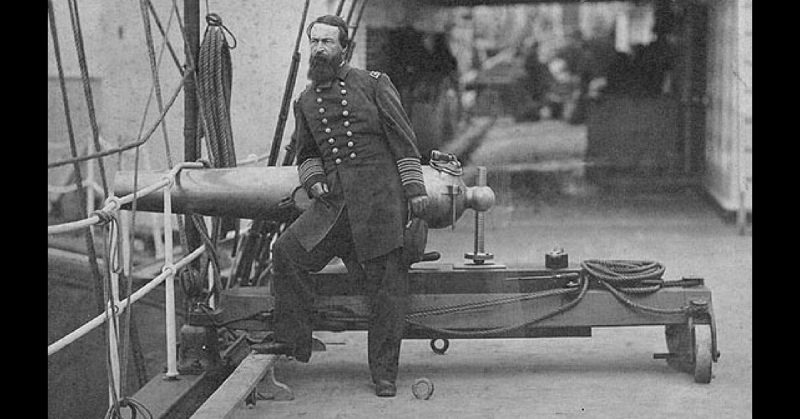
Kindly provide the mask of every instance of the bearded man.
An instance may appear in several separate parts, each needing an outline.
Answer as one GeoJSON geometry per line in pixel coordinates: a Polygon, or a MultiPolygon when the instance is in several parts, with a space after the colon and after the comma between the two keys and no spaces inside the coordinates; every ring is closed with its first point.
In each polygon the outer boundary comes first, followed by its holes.
{"type": "Polygon", "coordinates": [[[386,74],[351,67],[344,59],[349,44],[346,22],[338,16],[324,15],[311,22],[307,29],[310,51],[308,78],[312,81],[294,103],[295,129],[299,178],[312,200],[311,206],[280,236],[273,246],[275,306],[274,315],[274,331],[269,342],[253,346],[256,352],[288,355],[302,362],[308,362],[311,356],[314,289],[310,273],[322,270],[336,255],[342,259],[350,274],[358,278],[370,300],[371,312],[368,328],[368,363],[377,396],[395,397],[399,356],[408,302],[408,266],[403,257],[403,235],[409,208],[415,216],[422,216],[428,204],[415,135],[396,89],[386,74]]]}

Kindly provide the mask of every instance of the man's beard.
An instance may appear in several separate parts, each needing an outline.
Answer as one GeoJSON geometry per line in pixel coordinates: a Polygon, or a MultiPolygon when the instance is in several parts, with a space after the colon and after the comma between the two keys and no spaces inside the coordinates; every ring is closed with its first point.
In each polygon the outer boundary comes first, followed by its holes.
{"type": "Polygon", "coordinates": [[[309,61],[309,67],[307,75],[309,79],[315,82],[322,82],[332,80],[336,75],[342,61],[342,52],[338,52],[331,56],[327,56],[320,54],[312,56],[309,61]]]}

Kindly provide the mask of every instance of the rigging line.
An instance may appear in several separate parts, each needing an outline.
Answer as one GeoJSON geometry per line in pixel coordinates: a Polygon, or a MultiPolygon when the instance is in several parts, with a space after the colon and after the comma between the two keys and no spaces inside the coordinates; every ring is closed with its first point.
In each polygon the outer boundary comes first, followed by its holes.
{"type": "MultiPolygon", "coordinates": [[[[52,0],[48,0],[48,14],[51,34],[59,77],[59,81],[64,107],[71,153],[73,157],[77,155],[77,148],[73,128],[62,64],[52,0]]],[[[103,311],[103,297],[101,288],[102,284],[101,274],[97,263],[91,227],[84,228],[84,235],[90,267],[95,283],[94,289],[95,293],[95,302],[98,313],[103,311]]],[[[87,214],[86,192],[83,188],[77,187],[77,191],[79,198],[79,203],[82,213],[87,214]]],[[[83,184],[83,180],[78,162],[74,162],[74,169],[76,186],[83,184]]]]}
{"type": "Polygon", "coordinates": [[[356,37],[356,33],[358,28],[360,24],[361,19],[363,15],[363,12],[368,2],[368,0],[362,0],[359,10],[359,13],[354,26],[353,27],[353,31],[351,37],[352,41],[354,42],[356,37]]]}
{"type": "Polygon", "coordinates": [[[171,9],[166,31],[163,28],[157,14],[155,9],[151,1],[147,1],[147,4],[155,23],[158,28],[164,39],[167,47],[180,74],[183,75],[184,70],[182,65],[179,60],[171,44],[167,38],[167,34],[169,31],[172,19],[174,15],[174,11],[172,11],[171,9]]]}
{"type": "MultiPolygon", "coordinates": [[[[174,52],[168,42],[167,34],[171,26],[174,13],[170,13],[167,24],[167,28],[165,32],[156,16],[157,24],[162,33],[162,41],[157,62],[154,71],[152,37],[149,25],[149,20],[145,19],[145,26],[148,37],[148,52],[150,59],[151,69],[156,75],[161,64],[166,44],[175,59],[174,52]]],[[[125,394],[125,388],[127,381],[124,377],[126,376],[129,353],[127,347],[132,338],[131,333],[135,332],[135,328],[132,323],[132,306],[126,314],[125,330],[122,334],[122,361],[121,365],[123,377],[121,387],[121,394],[125,394]]],[[[137,145],[135,152],[134,173],[134,197],[132,205],[130,243],[134,239],[136,206],[136,192],[138,181],[138,172],[140,149],[137,145]]],[[[160,85],[156,76],[154,77],[139,130],[139,137],[141,134],[154,90],[156,94],[160,110],[165,116],[165,112],[160,95],[160,85]]],[[[127,297],[129,306],[132,292],[132,275],[127,275],[127,297]]],[[[167,158],[170,159],[168,141],[166,134],[166,123],[163,126],[167,151],[167,158]]],[[[134,353],[134,362],[139,372],[144,365],[138,365],[136,355],[134,353]]],[[[132,261],[128,260],[128,272],[132,272],[132,261]]],[[[143,14],[148,13],[139,3],[143,14]]],[[[179,70],[183,76],[183,72],[178,63],[179,70]]],[[[150,8],[155,13],[151,3],[150,8]]],[[[185,240],[181,243],[185,247],[185,240]]],[[[133,344],[130,349],[134,351],[133,344]]],[[[165,232],[166,235],[172,232],[165,232]]]]}
{"type": "MultiPolygon", "coordinates": [[[[69,8],[74,40],[83,84],[84,94],[86,101],[95,149],[95,151],[101,151],[101,146],[99,140],[99,129],[97,123],[92,92],[90,84],[82,33],[80,22],[78,7],[76,0],[71,0],[68,2],[69,8]]],[[[108,185],[104,165],[102,158],[98,158],[97,162],[100,170],[104,196],[108,196],[108,185]]]]}
{"type": "MultiPolygon", "coordinates": [[[[151,83],[150,89],[143,114],[142,119],[137,137],[140,138],[146,119],[155,89],[155,84],[151,83]]],[[[168,42],[166,35],[164,35],[161,46],[158,59],[157,66],[160,69],[164,51],[165,44],[168,42]]],[[[171,12],[167,23],[167,27],[166,31],[168,32],[171,26],[174,13],[171,12]]],[[[184,75],[183,69],[179,67],[180,75],[184,75]]]]}
{"type": "MultiPolygon", "coordinates": [[[[139,163],[141,148],[137,146],[134,152],[134,166],[133,189],[131,207],[131,220],[128,233],[128,243],[133,243],[135,239],[135,223],[137,204],[138,183],[139,163]]],[[[130,334],[135,334],[139,336],[131,322],[133,308],[131,304],[133,269],[133,255],[130,255],[126,263],[128,277],[126,295],[126,300],[128,308],[127,319],[127,324],[128,328],[126,332],[123,336],[130,334]]],[[[141,355],[137,357],[134,353],[134,363],[137,370],[140,386],[144,381],[142,375],[147,375],[140,370],[146,370],[143,360],[139,359],[141,355]]],[[[140,138],[153,93],[152,85],[144,112],[138,135],[140,138]]],[[[123,361],[124,368],[127,368],[127,350],[123,361]]],[[[168,23],[168,28],[171,23],[172,14],[168,23]]],[[[135,343],[130,350],[135,351],[135,343]]],[[[159,240],[159,237],[153,237],[154,240],[159,240]]],[[[160,55],[159,60],[164,55],[160,55]]],[[[163,44],[161,52],[163,53],[163,44]]],[[[120,158],[120,166],[122,161],[120,158]]],[[[134,342],[138,343],[138,339],[134,342]]]]}
{"type": "MultiPolygon", "coordinates": [[[[217,296],[221,289],[220,270],[219,262],[214,241],[208,235],[205,224],[202,218],[198,215],[193,214],[191,219],[199,233],[207,251],[209,260],[204,263],[202,277],[206,276],[209,262],[213,268],[215,283],[213,289],[209,289],[209,297],[212,295],[217,296]]],[[[213,227],[216,231],[216,220],[213,220],[213,227]]]]}
{"type": "MultiPolygon", "coordinates": [[[[193,75],[197,89],[198,107],[204,130],[204,136],[209,158],[213,167],[228,167],[235,166],[235,154],[230,123],[230,117],[227,111],[230,105],[230,85],[231,81],[230,70],[221,75],[220,71],[230,68],[230,57],[227,53],[225,36],[220,30],[230,31],[222,25],[221,19],[215,14],[210,14],[206,18],[209,25],[206,30],[206,35],[199,51],[200,56],[196,71],[193,75]],[[213,94],[212,90],[223,95],[223,100],[214,104],[209,96],[213,94]],[[212,54],[222,51],[225,68],[220,65],[220,54],[212,54]],[[202,69],[212,67],[212,75],[208,75],[202,69]]],[[[211,221],[214,228],[212,232],[211,245],[207,244],[207,248],[212,249],[216,246],[220,225],[216,218],[211,221]]],[[[214,251],[215,282],[219,285],[219,268],[214,251]]],[[[178,22],[185,42],[187,38],[176,6],[173,11],[179,16],[178,22]]],[[[208,272],[208,262],[205,261],[201,270],[201,277],[205,277],[208,272]]],[[[204,226],[197,226],[195,222],[195,228],[205,234],[204,226]]],[[[192,60],[189,54],[186,60],[192,60]]],[[[189,215],[195,221],[194,215],[189,215]]]]}
{"type": "MultiPolygon", "coordinates": [[[[136,208],[136,195],[138,191],[138,174],[140,151],[139,145],[135,148],[134,169],[133,198],[131,212],[131,229],[129,233],[129,239],[132,244],[134,239],[136,208]]],[[[144,128],[148,111],[151,103],[155,87],[152,83],[143,114],[137,138],[141,138],[142,131],[144,128]]],[[[163,56],[164,46],[167,41],[166,36],[164,34],[158,60],[158,65],[159,69],[163,56]]],[[[171,26],[174,13],[171,12],[167,23],[167,33],[171,26]]],[[[132,260],[128,260],[128,272],[132,272],[132,260]]]]}
{"type": "MultiPolygon", "coordinates": [[[[172,0],[173,8],[181,34],[185,50],[190,51],[191,49],[183,22],[176,0],[172,0]]],[[[209,123],[205,115],[205,105],[196,92],[199,117],[203,130],[205,139],[208,143],[209,123]]],[[[185,73],[184,84],[187,77],[190,73],[194,81],[195,86],[199,86],[199,78],[197,72],[197,67],[194,58],[191,54],[186,54],[189,70],[185,73]]],[[[181,242],[188,253],[188,243],[183,226],[182,219],[179,218],[181,238],[181,242]]],[[[194,283],[195,272],[189,268],[188,271],[191,279],[194,283]]],[[[209,158],[212,158],[210,144],[207,144],[209,158]]],[[[192,217],[192,212],[187,216],[192,217]]],[[[199,149],[197,154],[201,154],[199,149]]]]}
{"type": "MultiPolygon", "coordinates": [[[[113,330],[117,334],[116,338],[118,339],[118,334],[117,307],[112,295],[109,294],[109,290],[111,281],[111,254],[108,243],[113,234],[111,230],[115,222],[113,217],[105,222],[109,225],[109,231],[103,241],[106,261],[105,265],[106,275],[103,285],[104,310],[106,327],[103,327],[104,333],[104,337],[108,384],[110,390],[112,401],[111,409],[115,411],[119,410],[119,399],[114,381],[114,373],[111,360],[112,352],[109,341],[110,337],[109,325],[113,326],[113,330]]],[[[119,355],[117,347],[117,356],[119,355]]]]}
{"type": "MultiPolygon", "coordinates": [[[[132,292],[132,274],[126,274],[124,269],[118,267],[126,262],[122,259],[119,250],[123,247],[122,236],[123,232],[120,231],[119,218],[120,212],[116,210],[113,222],[117,233],[110,239],[115,238],[116,240],[111,242],[115,245],[115,250],[109,257],[110,261],[115,261],[117,268],[116,273],[121,275],[126,281],[126,297],[128,309],[125,314],[124,329],[121,334],[116,328],[120,341],[120,347],[122,354],[120,366],[121,376],[120,393],[124,398],[126,384],[128,353],[128,345],[133,341],[130,335],[132,327],[131,320],[133,308],[130,300],[132,292]]],[[[141,366],[135,365],[138,372],[141,366]]],[[[132,272],[129,266],[127,272],[132,272]]],[[[132,225],[131,231],[135,230],[132,225]]],[[[138,155],[138,147],[136,150],[138,155]]]]}
{"type": "MultiPolygon", "coordinates": [[[[167,104],[166,108],[157,119],[144,138],[140,137],[143,128],[155,88],[153,84],[151,84],[149,93],[140,127],[138,138],[141,139],[126,145],[115,148],[111,148],[103,152],[88,154],[77,159],[67,159],[48,164],[48,169],[68,164],[106,156],[113,154],[121,153],[139,146],[145,143],[150,137],[164,118],[179,94],[184,82],[186,78],[186,74],[181,69],[182,78],[167,104]]],[[[163,39],[159,54],[158,63],[159,69],[162,60],[164,49],[166,39],[163,39]]],[[[167,24],[167,32],[170,30],[173,14],[171,14],[167,24]]]]}
{"type": "MultiPolygon", "coordinates": [[[[139,145],[135,148],[134,167],[134,188],[131,212],[131,229],[129,233],[131,244],[134,239],[136,207],[136,195],[138,191],[138,174],[140,151],[139,145]]],[[[136,138],[141,138],[149,109],[155,89],[155,83],[151,85],[138,133],[136,138]]],[[[158,68],[160,68],[164,51],[164,47],[168,40],[165,33],[164,33],[158,59],[158,68]]],[[[166,32],[170,30],[174,14],[171,12],[168,19],[166,32]]],[[[128,260],[128,272],[132,272],[132,261],[128,260]]],[[[174,99],[177,95],[173,95],[173,100],[170,101],[170,107],[174,99]]],[[[162,118],[166,115],[165,110],[162,114],[162,118]]],[[[183,79],[180,85],[183,86],[183,79]]],[[[184,75],[183,70],[180,74],[184,75]]],[[[152,4],[149,3],[152,10],[152,4]]]]}
{"type": "MultiPolygon", "coordinates": [[[[150,67],[156,94],[156,100],[158,105],[159,111],[163,111],[163,101],[161,93],[160,82],[155,57],[149,14],[145,5],[145,0],[139,0],[140,8],[144,29],[150,67]]],[[[168,131],[166,124],[166,120],[164,120],[161,125],[164,140],[166,157],[168,166],[171,169],[173,165],[169,144],[168,131]]]]}
{"type": "MultiPolygon", "coordinates": [[[[278,161],[278,156],[291,103],[291,99],[296,81],[298,68],[300,63],[301,56],[300,51],[300,44],[307,16],[310,0],[305,0],[304,6],[293,51],[289,70],[284,87],[284,91],[275,130],[270,148],[270,153],[268,161],[268,166],[275,166],[278,161]]],[[[284,158],[284,162],[289,161],[288,153],[284,158]]],[[[292,140],[289,141],[291,146],[292,140]]]]}
{"type": "Polygon", "coordinates": [[[147,142],[152,135],[164,119],[168,111],[174,103],[183,87],[185,79],[190,76],[188,71],[179,83],[170,99],[161,113],[155,122],[147,132],[144,137],[139,140],[117,148],[104,151],[83,156],[66,159],[52,163],[48,163],[48,169],[68,164],[76,163],[99,157],[120,153],[137,147],[147,142]]]}
{"type": "MultiPolygon", "coordinates": [[[[134,365],[137,372],[137,376],[140,387],[144,385],[147,380],[146,367],[136,326],[132,316],[133,307],[131,303],[133,272],[132,264],[133,255],[129,255],[128,260],[122,262],[126,263],[127,281],[126,299],[128,308],[127,319],[127,331],[123,336],[130,334],[131,349],[134,359],[134,365]]],[[[140,152],[140,147],[135,148],[134,167],[134,187],[133,198],[131,210],[131,220],[130,225],[128,243],[133,243],[135,236],[136,196],[138,188],[138,171],[140,152]]],[[[123,364],[123,368],[127,368],[127,360],[125,357],[123,364]]],[[[121,157],[119,161],[120,167],[122,163],[121,157]]],[[[158,239],[154,236],[154,240],[158,239]]]]}
{"type": "MultiPolygon", "coordinates": [[[[351,4],[351,6],[347,16],[346,23],[349,25],[350,22],[354,11],[358,2],[358,0],[353,0],[351,4]]],[[[363,1],[365,0],[361,0],[363,1]]]]}
{"type": "MultiPolygon", "coordinates": [[[[176,15],[179,28],[180,28],[185,50],[190,50],[185,29],[180,12],[178,8],[176,0],[172,0],[173,8],[176,15]]],[[[191,73],[196,86],[200,85],[197,73],[197,68],[195,64],[194,59],[191,54],[187,54],[188,67],[192,70],[184,75],[184,83],[187,76],[191,73]]],[[[206,119],[204,109],[204,105],[200,99],[197,102],[199,110],[199,114],[203,130],[206,134],[207,138],[208,128],[208,122],[206,119]]]]}

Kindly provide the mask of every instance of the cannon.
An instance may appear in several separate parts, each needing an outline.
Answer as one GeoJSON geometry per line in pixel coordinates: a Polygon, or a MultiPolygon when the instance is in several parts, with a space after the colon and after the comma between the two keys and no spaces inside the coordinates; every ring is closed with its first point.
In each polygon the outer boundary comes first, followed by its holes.
{"type": "MultiPolygon", "coordinates": [[[[252,219],[278,219],[289,210],[304,211],[311,201],[300,185],[296,166],[247,166],[243,167],[190,169],[183,169],[177,177],[172,192],[172,210],[181,214],[191,213],[206,216],[252,219]]],[[[422,216],[430,228],[436,229],[452,226],[467,209],[486,212],[494,203],[495,197],[493,191],[486,185],[466,186],[462,178],[463,172],[460,164],[454,157],[435,152],[433,156],[441,156],[430,165],[422,165],[424,179],[430,202],[429,209],[422,216]]],[[[118,197],[134,193],[134,180],[140,185],[152,184],[162,179],[168,171],[151,171],[145,172],[121,171],[115,175],[114,192],[118,197]]],[[[163,212],[163,194],[153,193],[137,198],[137,211],[163,212]]],[[[130,209],[131,203],[123,208],[130,209]]]]}

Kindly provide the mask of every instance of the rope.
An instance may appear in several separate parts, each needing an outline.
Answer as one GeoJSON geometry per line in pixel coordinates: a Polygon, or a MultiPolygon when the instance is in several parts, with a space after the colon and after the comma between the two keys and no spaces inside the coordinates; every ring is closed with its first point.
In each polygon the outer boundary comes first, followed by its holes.
{"type": "MultiPolygon", "coordinates": [[[[447,306],[431,307],[406,315],[405,319],[407,323],[438,334],[456,336],[464,338],[478,338],[490,336],[500,336],[513,331],[524,328],[568,310],[572,308],[582,300],[588,288],[588,280],[581,276],[579,287],[553,289],[477,302],[456,304],[447,306]],[[452,313],[460,313],[472,311],[492,306],[512,303],[541,298],[570,294],[577,294],[575,298],[563,305],[536,317],[518,323],[503,327],[474,330],[439,328],[425,324],[414,319],[452,313]]],[[[359,317],[349,307],[341,306],[329,306],[317,312],[323,318],[335,321],[368,321],[368,316],[359,317]],[[333,316],[331,312],[343,313],[343,316],[333,316]]]]}
{"type": "Polygon", "coordinates": [[[205,106],[202,112],[205,116],[208,127],[206,134],[211,162],[214,167],[232,167],[236,165],[232,130],[230,116],[230,109],[232,74],[230,52],[224,32],[231,33],[222,23],[221,18],[212,12],[205,17],[208,24],[199,52],[198,75],[198,97],[205,106]]]}
{"type": "MultiPolygon", "coordinates": [[[[118,235],[118,219],[105,213],[105,217],[100,220],[106,220],[104,224],[108,226],[108,233],[104,241],[105,258],[108,262],[105,267],[106,271],[105,281],[103,281],[103,295],[105,304],[112,309],[110,310],[103,308],[106,315],[106,324],[113,325],[114,332],[119,336],[118,308],[115,300],[108,290],[113,288],[111,281],[111,272],[119,270],[116,264],[116,238],[118,235]]],[[[112,352],[109,342],[109,328],[105,326],[104,330],[108,384],[111,395],[111,402],[109,410],[119,410],[119,395],[114,384],[114,372],[111,364],[112,352]]],[[[124,374],[120,369],[120,385],[121,385],[124,374]]],[[[119,346],[115,355],[118,356],[119,346]]],[[[104,214],[101,210],[99,213],[104,214]]]]}
{"type": "MultiPolygon", "coordinates": [[[[207,13],[206,18],[207,26],[199,52],[197,87],[199,103],[205,104],[200,110],[206,122],[205,137],[212,167],[236,167],[235,150],[230,113],[232,70],[230,51],[236,47],[236,39],[232,32],[224,25],[220,16],[214,13],[207,13]],[[233,46],[228,45],[226,34],[232,38],[233,46]]],[[[205,243],[209,248],[217,244],[218,236],[232,230],[238,233],[238,219],[222,217],[211,220],[213,226],[211,244],[205,243]]]]}
{"type": "Polygon", "coordinates": [[[116,148],[83,156],[76,156],[70,159],[66,159],[47,164],[48,169],[64,165],[71,164],[119,153],[138,147],[146,143],[165,118],[168,111],[174,103],[183,87],[185,79],[191,74],[187,71],[183,78],[176,88],[162,112],[143,137],[138,140],[116,148]]]}
{"type": "MultiPolygon", "coordinates": [[[[79,15],[77,0],[71,0],[68,4],[72,26],[74,41],[76,48],[83,86],[92,133],[92,136],[96,152],[101,151],[101,147],[99,135],[99,130],[96,117],[92,92],[88,72],[79,15]]],[[[108,188],[103,159],[99,157],[97,160],[100,171],[104,195],[108,197],[108,188]]]]}
{"type": "MultiPolygon", "coordinates": [[[[163,113],[164,107],[160,85],[160,81],[158,73],[158,68],[155,55],[151,29],[150,24],[149,12],[146,7],[146,0],[140,0],[139,3],[143,23],[151,74],[154,86],[156,99],[159,111],[163,113]]],[[[173,166],[168,137],[168,132],[165,119],[161,123],[162,133],[164,140],[166,157],[169,168],[173,166]]]]}
{"type": "MultiPolygon", "coordinates": [[[[219,262],[215,242],[207,233],[205,224],[200,216],[192,214],[191,219],[203,242],[210,256],[209,258],[215,275],[214,276],[215,284],[213,289],[208,290],[210,294],[216,295],[221,288],[220,277],[220,271],[219,262]]],[[[207,275],[207,263],[203,263],[203,269],[199,277],[204,279],[207,275]]],[[[218,230],[216,220],[212,220],[213,230],[218,230]]]]}
{"type": "Polygon", "coordinates": [[[595,279],[622,303],[632,308],[647,312],[662,314],[685,314],[691,309],[687,306],[674,309],[668,309],[641,305],[627,298],[624,294],[645,294],[657,291],[666,284],[661,278],[666,269],[661,263],[650,261],[611,260],[588,260],[581,263],[582,269],[595,279]]]}
{"type": "MultiPolygon", "coordinates": [[[[150,25],[150,10],[155,11],[151,4],[149,10],[146,6],[151,0],[139,0],[140,7],[146,40],[154,89],[156,94],[157,103],[160,111],[163,115],[164,109],[162,102],[158,72],[158,68],[160,64],[160,59],[156,62],[150,25]]],[[[189,250],[184,220],[182,216],[177,216],[177,221],[181,246],[185,249],[189,250]]],[[[161,124],[165,143],[166,160],[169,168],[173,169],[173,163],[170,151],[166,123],[163,119],[161,124]]],[[[161,53],[163,54],[166,36],[162,43],[161,53]]],[[[185,72],[183,79],[184,82],[189,72],[185,72]]],[[[190,63],[190,69],[194,68],[193,63],[190,63]]],[[[165,234],[172,234],[172,232],[165,232],[165,234]]],[[[169,19],[171,23],[172,12],[169,19]]],[[[177,13],[177,7],[173,10],[177,13]]],[[[181,32],[183,33],[185,42],[185,33],[181,32]]],[[[195,72],[191,71],[192,75],[195,72]]]]}
{"type": "MultiPolygon", "coordinates": [[[[181,32],[184,48],[187,51],[192,49],[188,42],[188,38],[176,0],[172,0],[172,12],[176,15],[179,28],[181,32]]],[[[195,271],[192,267],[188,267],[182,278],[181,283],[182,288],[187,292],[187,297],[192,295],[188,291],[192,291],[192,284],[196,283],[195,276],[195,271]]],[[[199,109],[198,113],[201,124],[202,132],[209,132],[209,122],[206,117],[205,110],[207,106],[202,100],[198,100],[197,105],[199,109]]],[[[196,64],[191,54],[186,54],[188,65],[191,70],[186,72],[185,76],[191,75],[193,79],[195,86],[199,86],[199,78],[196,64]]],[[[186,298],[185,305],[187,312],[193,303],[191,298],[186,298]]],[[[209,152],[209,159],[213,158],[210,150],[209,152]]],[[[207,266],[205,262],[198,266],[207,266]]],[[[192,217],[191,211],[188,216],[192,217]]],[[[209,150],[213,149],[209,145],[209,150]]],[[[187,243],[185,248],[189,248],[187,243]]],[[[204,286],[200,286],[201,291],[204,286]]]]}
{"type": "MultiPolygon", "coordinates": [[[[75,158],[78,153],[73,129],[71,116],[59,45],[59,41],[53,9],[52,1],[48,0],[48,15],[50,24],[50,28],[58,72],[60,86],[64,108],[70,146],[71,155],[75,158]]],[[[98,313],[103,312],[102,277],[97,262],[91,228],[86,228],[84,231],[85,242],[92,275],[95,280],[95,300],[98,313]]],[[[74,164],[75,182],[79,196],[79,203],[82,213],[87,213],[86,198],[86,191],[78,185],[84,184],[79,165],[76,161],[74,164]]]]}
{"type": "MultiPolygon", "coordinates": [[[[184,71],[179,59],[167,37],[173,16],[174,16],[174,11],[171,9],[170,15],[168,20],[167,27],[166,31],[164,30],[153,5],[151,1],[147,1],[147,5],[153,18],[155,23],[159,30],[166,45],[177,68],[181,75],[183,75],[184,71]]],[[[163,52],[163,45],[162,47],[162,54],[163,52]]]]}
{"type": "Polygon", "coordinates": [[[574,293],[573,289],[562,288],[542,291],[534,293],[530,293],[519,295],[472,303],[453,304],[449,306],[433,307],[425,309],[419,311],[408,315],[407,318],[425,317],[435,315],[447,314],[457,312],[467,312],[493,306],[514,303],[551,296],[574,293]]]}
{"type": "Polygon", "coordinates": [[[441,334],[469,338],[475,338],[493,336],[500,336],[524,328],[571,309],[583,299],[588,289],[588,280],[581,274],[580,281],[580,289],[569,288],[543,291],[477,303],[470,303],[430,309],[425,311],[410,314],[406,316],[406,322],[420,328],[441,334]],[[528,320],[508,326],[468,331],[463,330],[433,327],[412,319],[416,317],[421,317],[456,312],[463,312],[494,305],[558,295],[574,294],[578,295],[568,303],[528,320]]]}
{"type": "MultiPolygon", "coordinates": [[[[661,278],[666,268],[659,262],[615,260],[589,260],[581,263],[582,271],[577,288],[569,288],[553,289],[513,296],[473,302],[425,308],[406,316],[406,323],[440,334],[468,338],[475,338],[491,336],[500,336],[509,332],[524,328],[571,309],[585,297],[591,279],[596,280],[621,302],[634,309],[661,314],[689,314],[692,309],[689,305],[673,309],[647,306],[635,302],[626,297],[626,294],[640,294],[656,292],[663,287],[677,285],[683,281],[665,282],[661,278]],[[541,298],[578,293],[575,297],[565,304],[533,318],[508,326],[475,330],[451,329],[434,327],[423,323],[416,319],[440,315],[473,311],[489,307],[541,298]]],[[[325,317],[334,320],[364,320],[340,307],[327,307],[328,311],[339,312],[344,311],[351,316],[336,316],[329,312],[321,312],[325,317]]]]}

